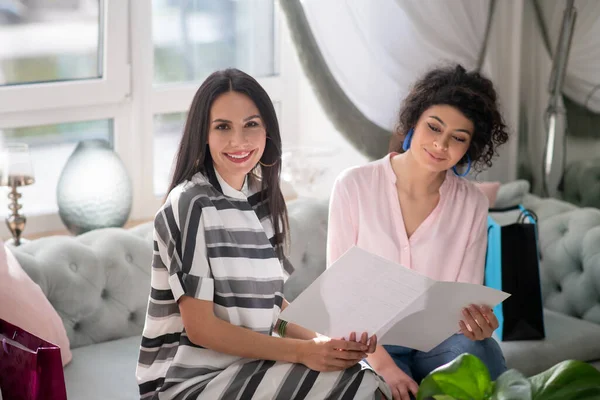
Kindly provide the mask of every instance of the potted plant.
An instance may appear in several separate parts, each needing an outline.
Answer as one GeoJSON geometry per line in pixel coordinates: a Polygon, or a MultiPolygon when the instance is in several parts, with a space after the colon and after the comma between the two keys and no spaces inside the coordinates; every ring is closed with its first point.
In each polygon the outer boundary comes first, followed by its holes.
{"type": "Polygon", "coordinates": [[[583,362],[571,360],[564,361],[537,375],[528,378],[516,370],[512,369],[502,374],[495,382],[491,381],[488,369],[480,359],[473,355],[465,353],[451,362],[432,371],[420,384],[417,400],[433,399],[438,400],[585,400],[600,399],[600,371],[589,364],[583,362]]]}

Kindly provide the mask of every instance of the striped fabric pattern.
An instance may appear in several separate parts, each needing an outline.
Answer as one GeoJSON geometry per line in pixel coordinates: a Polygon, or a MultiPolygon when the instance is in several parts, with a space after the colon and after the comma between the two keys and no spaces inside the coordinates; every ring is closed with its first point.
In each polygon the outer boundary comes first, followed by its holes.
{"type": "Polygon", "coordinates": [[[273,241],[274,234],[269,217],[268,205],[259,191],[249,189],[247,184],[240,192],[232,188],[215,172],[210,178],[200,173],[173,189],[154,220],[154,252],[151,277],[151,289],[136,373],[141,399],[319,399],[372,398],[382,382],[371,370],[360,364],[348,370],[335,373],[318,373],[301,365],[261,360],[251,360],[216,352],[191,343],[185,331],[177,302],[182,295],[213,302],[216,316],[225,321],[270,336],[282,306],[284,281],[293,271],[290,262],[278,258],[273,241]]]}

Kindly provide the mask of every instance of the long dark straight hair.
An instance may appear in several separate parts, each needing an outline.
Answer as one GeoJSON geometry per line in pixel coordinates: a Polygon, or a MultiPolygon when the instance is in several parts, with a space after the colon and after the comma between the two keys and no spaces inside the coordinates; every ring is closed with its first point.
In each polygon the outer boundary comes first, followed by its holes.
{"type": "Polygon", "coordinates": [[[263,165],[258,164],[254,170],[249,174],[249,183],[251,187],[259,182],[261,186],[262,201],[267,200],[274,233],[277,255],[283,259],[285,245],[288,238],[289,226],[286,206],[280,187],[281,163],[281,137],[277,117],[272,101],[266,92],[253,77],[237,69],[225,69],[211,74],[202,84],[195,95],[190,108],[176,158],[176,163],[168,193],[181,183],[192,178],[198,171],[207,175],[211,173],[214,168],[208,145],[208,138],[210,123],[210,111],[215,100],[222,94],[234,91],[248,96],[254,103],[258,109],[266,131],[267,138],[264,152],[260,160],[263,165]]]}

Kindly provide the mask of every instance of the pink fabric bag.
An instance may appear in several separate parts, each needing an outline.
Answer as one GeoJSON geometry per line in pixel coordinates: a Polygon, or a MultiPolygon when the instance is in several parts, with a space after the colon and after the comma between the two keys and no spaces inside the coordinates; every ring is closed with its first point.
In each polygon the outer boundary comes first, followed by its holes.
{"type": "Polygon", "coordinates": [[[3,399],[18,400],[67,400],[63,369],[59,347],[43,340],[20,328],[0,319],[0,388],[3,399]]]}

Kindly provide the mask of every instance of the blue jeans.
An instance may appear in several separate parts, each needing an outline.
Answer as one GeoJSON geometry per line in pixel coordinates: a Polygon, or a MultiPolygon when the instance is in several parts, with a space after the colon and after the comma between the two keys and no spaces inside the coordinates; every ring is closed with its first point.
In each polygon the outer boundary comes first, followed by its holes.
{"type": "Polygon", "coordinates": [[[464,353],[470,353],[482,360],[489,370],[492,380],[496,380],[506,369],[505,360],[501,350],[498,344],[492,337],[481,341],[473,341],[461,334],[455,334],[430,351],[424,352],[400,346],[384,345],[384,347],[394,360],[397,366],[410,376],[419,384],[423,378],[429,374],[432,370],[453,360],[458,356],[464,353]]]}

